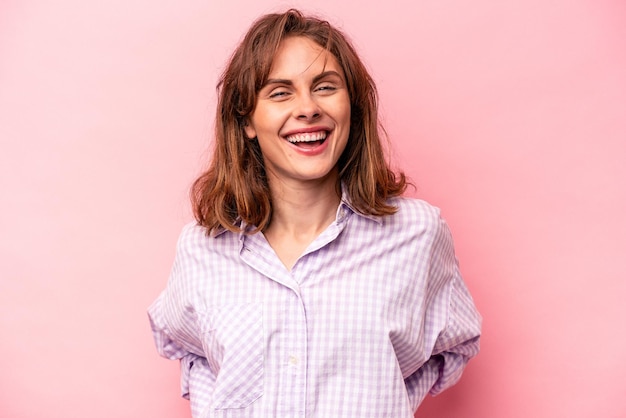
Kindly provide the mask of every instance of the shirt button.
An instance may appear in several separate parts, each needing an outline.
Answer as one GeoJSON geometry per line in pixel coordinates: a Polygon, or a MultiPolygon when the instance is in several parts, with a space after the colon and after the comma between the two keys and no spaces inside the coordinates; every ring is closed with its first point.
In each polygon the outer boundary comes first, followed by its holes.
{"type": "Polygon", "coordinates": [[[298,358],[295,356],[290,356],[289,359],[289,363],[294,366],[298,364],[298,358]]]}

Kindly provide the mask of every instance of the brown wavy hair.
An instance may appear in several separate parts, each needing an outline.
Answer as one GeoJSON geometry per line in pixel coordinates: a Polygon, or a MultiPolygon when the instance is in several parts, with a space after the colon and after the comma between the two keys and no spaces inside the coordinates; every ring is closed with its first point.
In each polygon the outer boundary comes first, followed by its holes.
{"type": "Polygon", "coordinates": [[[280,14],[270,14],[263,16],[255,22],[234,52],[217,86],[218,98],[213,156],[210,166],[193,184],[190,192],[195,219],[211,233],[224,229],[239,232],[242,220],[256,228],[244,232],[253,233],[264,230],[270,224],[272,213],[272,201],[259,142],[246,138],[244,128],[255,107],[258,92],[266,83],[275,54],[282,39],[293,36],[307,37],[334,55],[344,72],[351,105],[351,125],[347,145],[338,162],[339,176],[346,189],[353,207],[363,214],[381,216],[395,213],[396,209],[387,199],[403,194],[408,183],[403,173],[394,173],[387,163],[381,141],[384,131],[378,120],[377,91],[373,80],[345,35],[325,21],[315,17],[305,16],[298,10],[292,9],[280,14]]]}

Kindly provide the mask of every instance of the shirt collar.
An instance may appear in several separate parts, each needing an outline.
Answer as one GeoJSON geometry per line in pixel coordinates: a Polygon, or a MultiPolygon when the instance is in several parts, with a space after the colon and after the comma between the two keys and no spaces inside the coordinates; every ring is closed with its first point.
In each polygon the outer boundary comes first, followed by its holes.
{"type": "Polygon", "coordinates": [[[379,224],[382,224],[382,217],[373,215],[364,214],[353,207],[350,197],[348,193],[347,187],[343,181],[341,184],[341,189],[342,193],[341,202],[338,209],[336,221],[338,222],[341,220],[342,212],[342,207],[344,210],[349,210],[353,213],[364,218],[374,221],[379,224]]]}
{"type": "MultiPolygon", "coordinates": [[[[347,219],[347,211],[380,224],[382,224],[382,217],[373,215],[364,214],[359,211],[352,205],[350,197],[348,193],[347,187],[343,181],[341,184],[341,192],[342,194],[340,203],[336,215],[335,222],[340,223],[347,219]]],[[[245,235],[244,231],[255,228],[253,225],[248,225],[245,221],[238,219],[235,223],[239,223],[241,228],[240,239],[245,235]]],[[[225,228],[222,228],[213,235],[215,238],[221,235],[227,231],[225,228]]]]}

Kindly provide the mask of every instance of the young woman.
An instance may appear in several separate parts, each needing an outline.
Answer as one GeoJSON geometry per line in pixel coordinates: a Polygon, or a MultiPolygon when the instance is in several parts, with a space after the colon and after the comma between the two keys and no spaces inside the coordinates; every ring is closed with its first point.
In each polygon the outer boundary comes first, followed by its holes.
{"type": "Polygon", "coordinates": [[[182,392],[190,400],[193,417],[411,417],[426,394],[437,394],[457,382],[468,360],[477,354],[481,320],[459,273],[450,234],[437,209],[424,202],[400,197],[406,186],[405,177],[390,170],[381,147],[375,85],[347,38],[328,23],[293,10],[264,16],[254,24],[233,55],[220,81],[214,152],[210,167],[193,185],[192,198],[196,222],[185,227],[178,242],[176,258],[167,287],[148,310],[159,354],[181,362],[182,392]]]}

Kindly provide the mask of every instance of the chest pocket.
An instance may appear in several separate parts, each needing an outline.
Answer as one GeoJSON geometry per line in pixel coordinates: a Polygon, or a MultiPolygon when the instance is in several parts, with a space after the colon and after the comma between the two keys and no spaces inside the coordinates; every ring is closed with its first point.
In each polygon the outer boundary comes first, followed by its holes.
{"type": "Polygon", "coordinates": [[[264,340],[263,329],[263,309],[260,303],[222,305],[202,317],[202,344],[209,365],[216,375],[215,388],[212,398],[211,409],[218,410],[247,407],[263,395],[264,340]]]}

